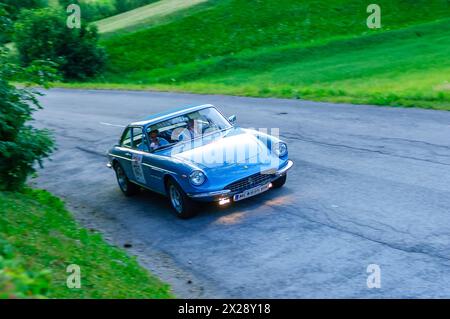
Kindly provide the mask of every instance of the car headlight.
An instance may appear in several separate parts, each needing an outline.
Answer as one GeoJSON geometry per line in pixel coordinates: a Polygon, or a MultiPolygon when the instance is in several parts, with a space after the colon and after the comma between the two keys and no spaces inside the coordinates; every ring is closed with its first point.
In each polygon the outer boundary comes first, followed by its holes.
{"type": "Polygon", "coordinates": [[[196,170],[197,171],[193,171],[190,175],[190,181],[193,185],[198,186],[202,185],[206,180],[206,176],[205,175],[202,171],[196,170]]]}
{"type": "Polygon", "coordinates": [[[277,156],[282,157],[286,155],[288,151],[288,148],[286,143],[281,142],[274,144],[274,151],[277,156]]]}

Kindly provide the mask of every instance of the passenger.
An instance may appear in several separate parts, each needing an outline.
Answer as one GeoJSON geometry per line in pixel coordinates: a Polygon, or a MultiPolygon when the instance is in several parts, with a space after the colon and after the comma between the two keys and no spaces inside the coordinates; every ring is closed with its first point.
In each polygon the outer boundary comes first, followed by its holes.
{"type": "Polygon", "coordinates": [[[167,145],[170,143],[165,139],[164,138],[157,136],[159,135],[159,131],[155,129],[156,130],[152,130],[149,134],[150,150],[151,151],[153,151],[165,145],[167,145]]]}

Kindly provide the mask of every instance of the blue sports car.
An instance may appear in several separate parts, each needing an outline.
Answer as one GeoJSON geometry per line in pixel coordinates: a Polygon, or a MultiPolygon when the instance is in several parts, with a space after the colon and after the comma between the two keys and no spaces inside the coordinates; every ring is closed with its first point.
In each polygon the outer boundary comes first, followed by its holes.
{"type": "Polygon", "coordinates": [[[242,200],[257,195],[270,189],[282,187],[286,181],[287,172],[294,164],[288,157],[288,146],[278,138],[261,131],[241,128],[235,125],[236,115],[226,119],[217,108],[209,104],[174,110],[154,115],[142,121],[132,123],[126,127],[119,142],[108,153],[109,162],[107,166],[114,169],[120,189],[127,196],[133,195],[142,187],[166,195],[178,217],[188,218],[196,214],[198,202],[217,202],[221,205],[242,200]]]}

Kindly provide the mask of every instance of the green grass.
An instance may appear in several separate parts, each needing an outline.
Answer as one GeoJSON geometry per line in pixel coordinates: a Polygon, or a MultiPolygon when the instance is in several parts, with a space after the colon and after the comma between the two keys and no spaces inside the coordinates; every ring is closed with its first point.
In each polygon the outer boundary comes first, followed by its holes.
{"type": "Polygon", "coordinates": [[[124,33],[156,26],[173,21],[207,8],[214,4],[217,1],[207,0],[193,0],[188,2],[184,0],[160,0],[160,1],[144,6],[95,22],[99,30],[103,37],[120,33],[124,33]]]}
{"type": "Polygon", "coordinates": [[[121,14],[121,13],[135,9],[139,7],[147,5],[153,2],[160,1],[158,0],[49,0],[49,5],[54,6],[60,5],[65,12],[65,10],[67,5],[72,4],[76,4],[80,5],[82,18],[84,22],[92,22],[107,18],[112,16],[121,14]]]}
{"type": "Polygon", "coordinates": [[[101,41],[109,55],[109,64],[107,73],[91,83],[71,83],[64,86],[72,87],[146,89],[241,95],[245,96],[294,98],[324,101],[407,106],[450,110],[449,81],[450,57],[450,3],[446,0],[424,1],[384,0],[376,2],[382,7],[382,29],[372,31],[366,27],[366,6],[374,1],[346,0],[307,0],[303,1],[283,0],[250,1],[242,0],[222,0],[203,11],[175,18],[164,24],[130,33],[110,34],[101,41]]]}
{"type": "Polygon", "coordinates": [[[61,201],[48,193],[40,190],[27,190],[22,193],[0,192],[0,298],[39,298],[43,297],[54,298],[172,298],[169,287],[150,274],[138,264],[135,258],[130,257],[121,249],[111,246],[105,242],[99,234],[80,227],[74,220],[61,201]],[[66,267],[71,264],[78,264],[81,268],[81,289],[69,289],[66,285],[67,274],[66,267]]]}
{"type": "Polygon", "coordinates": [[[334,0],[330,1],[306,0],[302,1],[280,0],[249,1],[245,0],[223,0],[209,10],[186,17],[161,26],[128,34],[114,36],[103,41],[111,58],[110,70],[118,74],[141,70],[149,70],[160,67],[165,68],[175,65],[204,60],[212,57],[236,54],[244,50],[254,50],[265,47],[277,47],[285,45],[303,45],[341,36],[358,36],[395,29],[449,16],[450,5],[447,0],[423,1],[384,0],[379,2],[382,8],[383,26],[382,31],[370,31],[366,25],[366,6],[372,1],[350,0],[334,0]]]}

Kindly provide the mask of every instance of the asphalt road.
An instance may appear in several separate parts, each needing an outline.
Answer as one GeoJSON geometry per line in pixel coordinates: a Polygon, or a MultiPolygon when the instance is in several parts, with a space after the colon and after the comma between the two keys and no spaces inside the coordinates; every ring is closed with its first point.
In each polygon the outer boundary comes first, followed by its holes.
{"type": "Polygon", "coordinates": [[[144,92],[88,91],[54,89],[41,99],[45,109],[36,114],[36,125],[54,130],[59,147],[34,183],[64,198],[82,223],[102,233],[110,241],[118,245],[131,244],[130,253],[137,255],[142,264],[173,285],[175,293],[182,297],[318,298],[353,297],[450,297],[450,113],[428,110],[330,104],[291,100],[144,92]],[[279,128],[281,135],[289,144],[291,158],[295,163],[284,189],[274,190],[226,208],[206,206],[196,218],[187,221],[176,219],[165,198],[146,191],[133,198],[126,198],[120,193],[112,170],[106,168],[105,152],[119,137],[124,125],[170,107],[210,103],[219,107],[226,115],[237,114],[239,126],[258,128],[279,128]],[[381,270],[381,288],[367,288],[368,264],[378,264],[381,270]]]}

